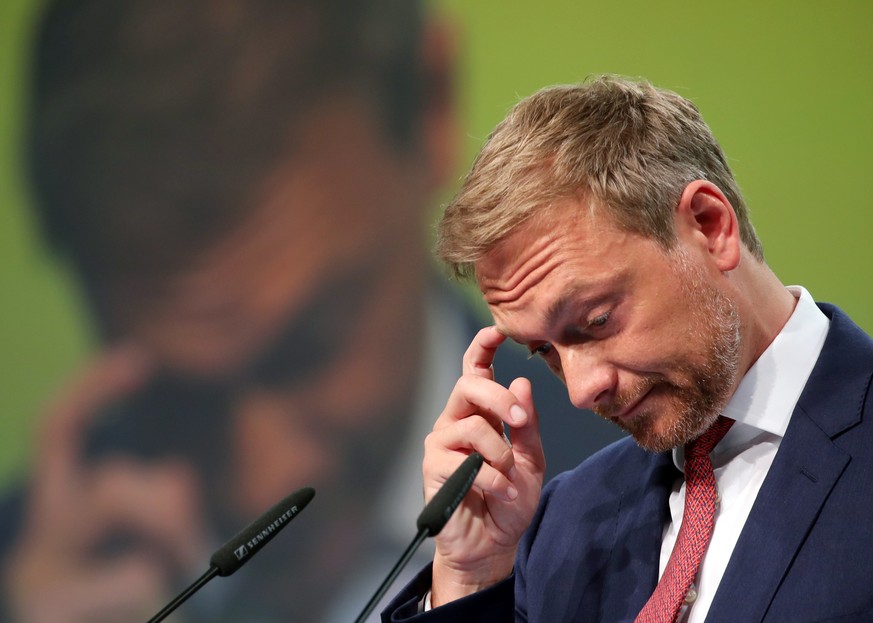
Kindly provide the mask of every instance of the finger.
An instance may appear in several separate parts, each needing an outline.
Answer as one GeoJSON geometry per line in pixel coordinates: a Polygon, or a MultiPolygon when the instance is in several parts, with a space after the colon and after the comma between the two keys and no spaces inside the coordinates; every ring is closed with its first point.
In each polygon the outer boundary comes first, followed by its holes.
{"type": "Polygon", "coordinates": [[[482,467],[477,475],[472,487],[484,494],[492,495],[507,501],[515,500],[518,496],[518,490],[511,480],[506,474],[487,463],[483,463],[482,467]]]}
{"type": "Polygon", "coordinates": [[[203,522],[199,491],[199,479],[191,467],[177,460],[148,464],[125,459],[117,459],[102,463],[89,477],[89,494],[87,503],[91,510],[92,519],[89,529],[90,536],[96,539],[110,530],[122,529],[142,540],[154,557],[171,561],[174,568],[188,571],[201,564],[208,551],[203,522]]]}
{"type": "Polygon", "coordinates": [[[63,505],[68,496],[76,494],[82,442],[89,425],[99,416],[102,407],[128,394],[144,383],[148,375],[149,365],[144,355],[132,346],[113,348],[92,363],[61,393],[48,410],[40,432],[36,450],[36,479],[33,502],[39,509],[37,513],[45,515],[64,512],[64,508],[55,508],[57,504],[63,505]]]}
{"type": "Polygon", "coordinates": [[[510,433],[514,452],[518,455],[523,456],[541,471],[545,471],[545,458],[539,428],[538,416],[533,399],[532,387],[529,380],[523,377],[513,380],[508,389],[517,399],[524,409],[528,417],[527,421],[518,426],[512,426],[510,433]]]}
{"type": "Polygon", "coordinates": [[[445,427],[435,430],[426,437],[425,442],[426,457],[442,456],[446,451],[451,452],[462,451],[466,456],[474,451],[479,452],[483,457],[485,461],[501,471],[508,474],[514,465],[514,460],[511,447],[504,435],[494,429],[492,425],[484,417],[474,415],[459,421],[453,426],[445,427]]]}
{"type": "Polygon", "coordinates": [[[463,374],[471,374],[483,377],[490,380],[494,380],[493,368],[492,366],[497,349],[506,338],[493,325],[480,330],[474,338],[463,357],[463,374]]]}
{"type": "Polygon", "coordinates": [[[447,402],[446,407],[434,425],[435,429],[447,426],[475,414],[486,418],[498,432],[503,432],[503,422],[515,426],[523,426],[528,420],[527,411],[512,392],[494,381],[475,375],[465,375],[459,379],[447,402]]]}
{"type": "Polygon", "coordinates": [[[142,556],[132,556],[127,558],[113,561],[96,568],[77,568],[73,574],[68,572],[48,578],[43,574],[32,577],[23,577],[17,574],[13,581],[9,597],[10,608],[15,614],[15,620],[26,621],[65,621],[80,623],[99,621],[130,621],[143,620],[154,613],[168,597],[162,573],[154,561],[142,556]]]}
{"type": "MultiPolygon", "coordinates": [[[[425,497],[428,502],[437,492],[454,472],[463,460],[468,456],[470,451],[466,452],[449,451],[444,448],[431,453],[429,459],[425,463],[424,475],[425,489],[425,497]]],[[[506,473],[486,460],[482,465],[473,483],[472,488],[484,493],[496,496],[505,500],[512,500],[517,497],[518,491],[506,473]]]]}
{"type": "Polygon", "coordinates": [[[79,600],[82,616],[81,621],[137,621],[153,615],[168,599],[170,594],[166,585],[166,571],[147,556],[132,556],[101,568],[80,579],[77,586],[72,587],[71,598],[79,600]]]}

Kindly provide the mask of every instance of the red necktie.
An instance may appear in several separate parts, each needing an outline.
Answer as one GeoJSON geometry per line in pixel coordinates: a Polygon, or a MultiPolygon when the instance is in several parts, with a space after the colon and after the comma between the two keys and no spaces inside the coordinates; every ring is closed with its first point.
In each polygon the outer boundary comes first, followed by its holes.
{"type": "Polygon", "coordinates": [[[734,421],[720,415],[712,427],[685,447],[685,466],[686,496],[682,522],[673,551],[663,574],[654,592],[636,619],[634,623],[671,623],[675,622],[688,592],[693,582],[709,543],[714,525],[717,494],[715,478],[709,454],[730,428],[734,421]]]}

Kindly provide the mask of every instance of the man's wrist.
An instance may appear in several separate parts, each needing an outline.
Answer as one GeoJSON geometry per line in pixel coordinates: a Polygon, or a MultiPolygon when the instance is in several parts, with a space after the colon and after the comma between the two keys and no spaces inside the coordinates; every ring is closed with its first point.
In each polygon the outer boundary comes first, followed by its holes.
{"type": "Polygon", "coordinates": [[[480,573],[473,573],[469,571],[458,572],[439,564],[435,561],[433,567],[433,572],[431,589],[426,597],[429,608],[434,608],[470,595],[495,585],[509,577],[512,573],[514,560],[510,560],[508,564],[492,565],[480,573]]]}

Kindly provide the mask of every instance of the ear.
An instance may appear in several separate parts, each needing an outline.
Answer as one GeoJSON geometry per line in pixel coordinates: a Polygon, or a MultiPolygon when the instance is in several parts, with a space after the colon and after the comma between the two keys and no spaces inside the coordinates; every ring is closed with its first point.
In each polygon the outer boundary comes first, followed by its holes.
{"type": "Polygon", "coordinates": [[[456,172],[459,128],[456,106],[454,81],[457,73],[457,33],[454,24],[444,17],[432,14],[425,16],[421,55],[423,64],[425,98],[422,125],[422,137],[430,171],[428,182],[432,190],[440,190],[456,172]]]}
{"type": "Polygon", "coordinates": [[[700,248],[711,258],[722,272],[731,271],[739,265],[741,253],[741,243],[737,218],[734,209],[719,188],[710,182],[703,180],[696,180],[685,187],[676,209],[675,217],[677,234],[680,240],[700,248]]]}

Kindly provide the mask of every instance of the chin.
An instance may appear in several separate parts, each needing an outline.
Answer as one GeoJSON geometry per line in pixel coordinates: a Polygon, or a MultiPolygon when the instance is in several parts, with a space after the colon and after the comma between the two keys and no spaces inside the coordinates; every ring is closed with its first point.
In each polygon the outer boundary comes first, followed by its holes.
{"type": "Polygon", "coordinates": [[[704,412],[689,410],[682,412],[678,410],[672,410],[667,413],[642,413],[628,421],[613,421],[631,435],[639,446],[648,451],[656,453],[667,452],[684,445],[697,437],[709,428],[714,422],[718,416],[718,412],[704,412]]]}

